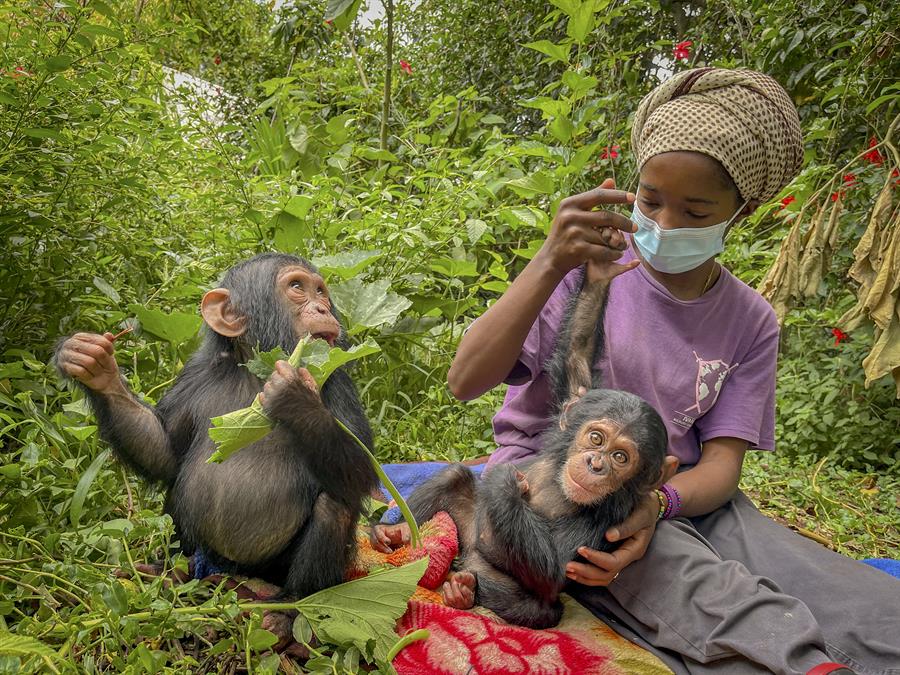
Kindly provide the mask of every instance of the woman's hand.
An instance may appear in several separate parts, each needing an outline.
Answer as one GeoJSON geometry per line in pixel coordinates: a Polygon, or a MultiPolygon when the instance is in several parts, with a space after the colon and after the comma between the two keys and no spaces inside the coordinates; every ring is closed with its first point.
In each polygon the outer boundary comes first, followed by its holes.
{"type": "Polygon", "coordinates": [[[608,586],[627,565],[643,557],[649,545],[656,527],[659,503],[655,493],[649,493],[631,515],[622,523],[609,529],[605,534],[608,541],[622,541],[620,547],[613,552],[607,553],[584,547],[578,548],[578,553],[588,560],[588,563],[569,562],[565,570],[567,578],[588,586],[608,586]]]}
{"type": "Polygon", "coordinates": [[[635,267],[640,261],[633,261],[625,265],[613,264],[627,247],[627,242],[623,233],[636,231],[636,225],[626,216],[610,211],[593,209],[599,206],[609,204],[629,204],[635,201],[632,193],[615,189],[615,182],[607,178],[598,188],[562,200],[541,253],[547,257],[550,263],[561,275],[588,261],[590,274],[608,279],[635,267]]]}

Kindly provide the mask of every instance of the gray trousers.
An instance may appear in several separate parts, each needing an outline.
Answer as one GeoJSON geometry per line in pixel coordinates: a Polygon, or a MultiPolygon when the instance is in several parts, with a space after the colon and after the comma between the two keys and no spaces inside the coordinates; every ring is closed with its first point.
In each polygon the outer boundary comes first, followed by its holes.
{"type": "Polygon", "coordinates": [[[900,581],[885,573],[834,552],[783,527],[761,514],[742,492],[735,499],[709,515],[688,520],[680,518],[660,523],[644,558],[628,566],[608,588],[569,587],[572,594],[608,622],[613,629],[649,649],[678,674],[753,673],[802,674],[819,663],[837,661],[862,674],[900,674],[900,581]]]}

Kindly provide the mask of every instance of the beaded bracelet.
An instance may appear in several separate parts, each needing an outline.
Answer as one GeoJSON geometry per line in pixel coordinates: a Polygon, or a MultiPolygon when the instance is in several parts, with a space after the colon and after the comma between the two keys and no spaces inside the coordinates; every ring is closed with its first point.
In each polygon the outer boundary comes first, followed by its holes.
{"type": "Polygon", "coordinates": [[[657,497],[659,504],[659,509],[657,515],[657,521],[663,519],[663,517],[668,505],[668,500],[664,492],[658,489],[654,491],[657,497]]]}
{"type": "Polygon", "coordinates": [[[682,504],[681,498],[679,493],[675,487],[668,483],[666,483],[661,487],[660,491],[665,495],[667,503],[667,507],[662,515],[662,519],[670,519],[678,516],[681,510],[682,504]]]}

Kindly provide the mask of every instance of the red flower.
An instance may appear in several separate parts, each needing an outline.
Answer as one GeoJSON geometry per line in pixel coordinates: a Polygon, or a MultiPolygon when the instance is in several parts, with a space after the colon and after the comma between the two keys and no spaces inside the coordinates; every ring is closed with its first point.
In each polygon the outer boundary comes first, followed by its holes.
{"type": "Polygon", "coordinates": [[[895,167],[890,174],[892,178],[895,178],[895,186],[900,186],[900,168],[895,167]]]}
{"type": "Polygon", "coordinates": [[[868,147],[873,149],[863,155],[863,158],[867,161],[874,164],[883,164],[884,159],[879,150],[875,147],[878,143],[877,138],[873,136],[870,140],[868,147]]]}
{"type": "Polygon", "coordinates": [[[410,65],[406,60],[400,59],[399,64],[401,69],[408,74],[411,75],[413,71],[410,65]]]}
{"type": "Polygon", "coordinates": [[[324,23],[330,26],[333,24],[333,19],[328,19],[324,21],[324,23]]]}
{"type": "Polygon", "coordinates": [[[16,79],[23,77],[33,76],[33,72],[28,71],[22,66],[16,66],[14,70],[7,73],[5,70],[0,70],[0,74],[4,75],[8,74],[11,78],[16,79]]]}
{"type": "Polygon", "coordinates": [[[600,155],[600,159],[607,159],[611,158],[614,159],[619,156],[619,152],[620,146],[616,145],[611,147],[605,146],[604,147],[600,155]]]}
{"type": "Polygon", "coordinates": [[[220,65],[222,61],[221,56],[217,55],[216,55],[213,60],[215,64],[216,65],[220,65]]]}
{"type": "Polygon", "coordinates": [[[781,203],[782,207],[780,208],[785,208],[790,204],[796,201],[796,199],[793,195],[789,195],[781,200],[781,203]]]}
{"type": "Polygon", "coordinates": [[[850,173],[843,176],[843,181],[846,186],[850,187],[856,184],[856,177],[854,173],[850,173]]]}
{"type": "Polygon", "coordinates": [[[683,60],[687,61],[690,57],[689,47],[693,44],[691,40],[686,40],[675,45],[673,52],[675,60],[683,60]]]}
{"type": "Polygon", "coordinates": [[[838,346],[842,341],[849,341],[850,338],[848,334],[845,333],[838,328],[832,328],[831,332],[835,339],[834,346],[838,346]]]}

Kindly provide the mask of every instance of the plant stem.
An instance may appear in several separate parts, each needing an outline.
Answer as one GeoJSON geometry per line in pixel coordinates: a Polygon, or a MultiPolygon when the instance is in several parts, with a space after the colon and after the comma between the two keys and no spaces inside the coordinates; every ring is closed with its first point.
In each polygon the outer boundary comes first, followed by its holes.
{"type": "Polygon", "coordinates": [[[334,418],[338,425],[348,434],[349,434],[369,458],[378,476],[397,505],[410,528],[411,536],[410,546],[414,549],[419,548],[421,544],[420,536],[417,524],[407,504],[399,492],[385,473],[376,459],[362,441],[339,420],[340,419],[334,418]]]}

